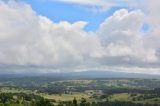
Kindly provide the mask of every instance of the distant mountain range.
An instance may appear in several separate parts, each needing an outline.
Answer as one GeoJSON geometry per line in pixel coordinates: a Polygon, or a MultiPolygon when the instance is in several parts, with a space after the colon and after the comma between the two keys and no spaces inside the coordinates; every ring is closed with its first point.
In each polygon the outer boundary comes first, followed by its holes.
{"type": "Polygon", "coordinates": [[[81,72],[72,72],[64,73],[50,74],[49,76],[55,75],[63,77],[67,77],[73,79],[84,79],[89,78],[87,79],[102,78],[136,78],[151,79],[160,79],[160,75],[143,74],[139,73],[131,73],[121,72],[105,71],[85,71],[81,72]]]}
{"type": "Polygon", "coordinates": [[[105,71],[84,71],[82,72],[63,72],[55,73],[39,74],[1,74],[0,77],[20,77],[33,76],[31,77],[37,76],[35,77],[40,76],[49,77],[61,79],[96,79],[101,78],[99,79],[108,78],[135,78],[150,79],[160,79],[160,75],[143,74],[137,73],[131,73],[121,72],[105,71]]]}

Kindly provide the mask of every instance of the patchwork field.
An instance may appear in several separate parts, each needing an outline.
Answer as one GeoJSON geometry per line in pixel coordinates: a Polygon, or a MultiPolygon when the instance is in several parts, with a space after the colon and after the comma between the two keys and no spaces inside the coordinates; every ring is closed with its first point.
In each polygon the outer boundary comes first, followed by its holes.
{"type": "Polygon", "coordinates": [[[60,80],[62,79],[57,80],[49,78],[44,80],[43,81],[41,77],[37,78],[32,77],[30,78],[23,78],[19,79],[19,78],[12,79],[12,81],[8,78],[6,81],[0,80],[1,84],[0,85],[0,106],[4,106],[6,104],[10,106],[40,106],[34,104],[39,104],[48,103],[48,105],[42,105],[45,106],[72,106],[74,100],[78,102],[76,103],[81,106],[118,106],[115,104],[119,104],[121,106],[159,106],[160,104],[160,80],[152,79],[93,79],[67,80],[60,80]],[[84,103],[86,105],[81,105],[80,104],[84,103]]]}

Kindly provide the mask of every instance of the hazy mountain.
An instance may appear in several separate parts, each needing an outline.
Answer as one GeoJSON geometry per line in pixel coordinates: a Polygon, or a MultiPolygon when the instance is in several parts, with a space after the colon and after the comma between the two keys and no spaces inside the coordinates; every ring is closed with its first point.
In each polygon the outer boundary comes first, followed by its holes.
{"type": "Polygon", "coordinates": [[[121,72],[105,71],[84,71],[82,72],[63,72],[55,73],[39,74],[1,74],[0,77],[36,77],[41,76],[54,78],[58,79],[56,78],[60,79],[58,78],[63,79],[89,79],[104,78],[136,78],[151,79],[160,79],[160,75],[143,74],[137,73],[131,73],[121,72]]]}

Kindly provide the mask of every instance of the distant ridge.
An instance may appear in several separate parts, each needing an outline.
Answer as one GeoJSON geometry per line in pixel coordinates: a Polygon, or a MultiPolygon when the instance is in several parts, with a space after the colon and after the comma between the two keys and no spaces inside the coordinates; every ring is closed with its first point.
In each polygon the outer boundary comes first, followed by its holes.
{"type": "Polygon", "coordinates": [[[151,79],[160,79],[160,75],[143,74],[139,73],[133,73],[121,72],[105,71],[85,71],[81,72],[72,72],[64,73],[60,73],[61,76],[67,76],[67,75],[71,78],[83,78],[81,79],[86,78],[92,79],[97,78],[136,78],[151,79]]]}
{"type": "Polygon", "coordinates": [[[1,74],[0,77],[14,77],[12,78],[17,77],[37,77],[41,76],[54,78],[71,79],[90,79],[105,78],[135,78],[150,79],[160,79],[160,75],[143,74],[139,73],[133,73],[121,72],[105,71],[85,71],[81,72],[59,72],[42,74],[36,73],[38,74],[27,74],[29,73],[25,74],[1,74]]]}

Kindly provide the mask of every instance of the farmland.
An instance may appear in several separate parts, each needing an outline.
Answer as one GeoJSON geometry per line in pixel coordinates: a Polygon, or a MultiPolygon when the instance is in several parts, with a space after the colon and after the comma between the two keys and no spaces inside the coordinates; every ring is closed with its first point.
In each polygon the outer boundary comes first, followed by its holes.
{"type": "Polygon", "coordinates": [[[63,105],[72,106],[73,100],[76,99],[77,103],[77,105],[82,105],[81,101],[82,102],[86,102],[84,106],[102,106],[105,104],[111,104],[108,106],[115,106],[116,103],[123,104],[133,104],[133,106],[146,105],[147,106],[158,106],[160,103],[160,80],[156,79],[142,79],[134,78],[136,79],[122,78],[114,78],[92,79],[63,79],[59,78],[59,79],[56,78],[37,76],[39,77],[19,77],[21,78],[13,77],[1,78],[0,81],[0,91],[1,97],[0,102],[2,106],[5,104],[9,104],[12,106],[14,104],[22,106],[26,106],[26,104],[30,106],[32,106],[35,102],[35,106],[40,102],[44,102],[49,104],[45,106],[55,105],[56,106],[63,105]],[[2,96],[7,95],[9,99],[3,101],[4,97],[2,96]]]}

